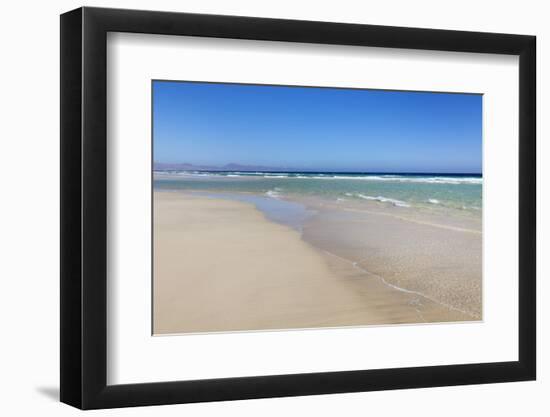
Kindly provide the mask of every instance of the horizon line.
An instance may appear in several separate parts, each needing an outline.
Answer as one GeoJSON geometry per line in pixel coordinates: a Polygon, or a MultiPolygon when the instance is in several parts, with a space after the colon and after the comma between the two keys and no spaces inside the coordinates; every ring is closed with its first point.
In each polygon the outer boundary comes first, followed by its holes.
{"type": "Polygon", "coordinates": [[[176,171],[191,172],[207,172],[230,173],[271,173],[275,174],[279,173],[296,174],[302,174],[306,173],[311,174],[384,174],[407,175],[472,175],[483,176],[483,172],[452,172],[430,171],[359,171],[355,170],[351,171],[325,170],[282,170],[240,169],[236,170],[218,169],[188,169],[167,168],[163,169],[153,169],[154,172],[176,171]]]}

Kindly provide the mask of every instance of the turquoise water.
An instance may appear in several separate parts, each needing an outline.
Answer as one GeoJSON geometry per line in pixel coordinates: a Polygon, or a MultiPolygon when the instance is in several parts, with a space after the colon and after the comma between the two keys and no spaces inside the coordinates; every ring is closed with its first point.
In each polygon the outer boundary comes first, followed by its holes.
{"type": "Polygon", "coordinates": [[[358,173],[313,173],[253,172],[154,171],[154,189],[186,190],[216,192],[248,192],[276,198],[299,196],[319,197],[331,200],[373,201],[381,204],[402,207],[445,207],[473,212],[482,210],[482,176],[472,174],[380,174],[358,173]]]}

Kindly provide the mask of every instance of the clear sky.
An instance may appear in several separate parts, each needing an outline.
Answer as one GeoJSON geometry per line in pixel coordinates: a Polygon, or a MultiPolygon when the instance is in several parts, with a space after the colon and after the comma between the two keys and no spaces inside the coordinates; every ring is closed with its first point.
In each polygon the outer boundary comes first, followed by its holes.
{"type": "Polygon", "coordinates": [[[153,121],[154,161],[160,162],[218,166],[230,163],[324,171],[480,173],[482,157],[482,95],[320,88],[153,81],[153,121]]]}

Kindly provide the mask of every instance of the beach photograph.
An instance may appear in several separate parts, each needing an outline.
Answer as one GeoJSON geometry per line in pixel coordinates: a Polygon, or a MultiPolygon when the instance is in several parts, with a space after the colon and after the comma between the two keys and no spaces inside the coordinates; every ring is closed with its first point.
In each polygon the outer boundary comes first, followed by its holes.
{"type": "Polygon", "coordinates": [[[482,95],[476,94],[297,86],[154,80],[152,84],[152,263],[152,334],[161,336],[199,333],[334,328],[342,327],[476,322],[483,320],[482,233],[482,95]]]}

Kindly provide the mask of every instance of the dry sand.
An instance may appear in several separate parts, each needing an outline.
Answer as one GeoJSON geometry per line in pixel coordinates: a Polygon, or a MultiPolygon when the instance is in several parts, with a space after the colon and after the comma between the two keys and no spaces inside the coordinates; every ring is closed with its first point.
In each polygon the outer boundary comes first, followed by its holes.
{"type": "Polygon", "coordinates": [[[362,325],[472,320],[472,317],[451,309],[413,292],[401,291],[384,282],[380,276],[370,273],[364,268],[338,256],[328,254],[304,241],[297,231],[269,221],[253,205],[241,202],[193,196],[175,192],[154,192],[154,245],[153,316],[154,334],[351,326],[362,325]]]}

